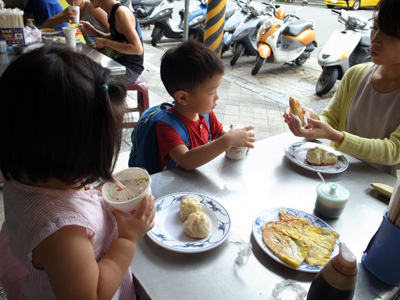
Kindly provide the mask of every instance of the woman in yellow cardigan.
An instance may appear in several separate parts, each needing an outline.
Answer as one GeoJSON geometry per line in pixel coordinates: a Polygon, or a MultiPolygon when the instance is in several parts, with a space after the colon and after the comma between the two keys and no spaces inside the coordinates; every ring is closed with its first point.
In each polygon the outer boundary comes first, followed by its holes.
{"type": "Polygon", "coordinates": [[[374,22],[371,32],[371,47],[370,51],[372,63],[361,64],[353,67],[346,72],[333,98],[321,115],[317,115],[312,109],[303,108],[305,114],[308,118],[309,129],[302,129],[291,115],[290,107],[284,112],[284,118],[293,134],[310,139],[324,138],[332,141],[332,146],[337,150],[367,162],[376,167],[390,174],[394,175],[400,164],[400,28],[400,0],[381,0],[374,16],[374,22]]]}

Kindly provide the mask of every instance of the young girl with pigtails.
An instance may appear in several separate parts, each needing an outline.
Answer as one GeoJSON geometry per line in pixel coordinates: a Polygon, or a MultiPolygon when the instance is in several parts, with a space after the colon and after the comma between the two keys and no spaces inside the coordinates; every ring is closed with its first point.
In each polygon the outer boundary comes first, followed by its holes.
{"type": "Polygon", "coordinates": [[[103,198],[100,191],[90,184],[111,180],[121,141],[121,128],[126,92],[125,85],[113,79],[108,71],[84,55],[65,49],[41,47],[23,55],[10,64],[0,79],[1,98],[0,137],[0,168],[5,178],[3,193],[5,218],[0,235],[0,281],[9,299],[135,299],[135,294],[130,264],[134,256],[137,242],[152,227],[155,213],[153,196],[146,196],[133,215],[127,216],[110,208],[103,198]]]}

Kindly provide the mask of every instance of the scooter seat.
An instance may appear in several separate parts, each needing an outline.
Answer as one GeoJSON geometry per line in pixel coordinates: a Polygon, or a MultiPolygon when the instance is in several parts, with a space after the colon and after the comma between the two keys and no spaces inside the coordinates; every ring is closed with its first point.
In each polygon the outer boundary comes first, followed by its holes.
{"type": "Polygon", "coordinates": [[[144,6],[156,6],[160,4],[162,2],[159,0],[143,0],[138,2],[140,3],[144,6]]]}
{"type": "Polygon", "coordinates": [[[370,40],[370,36],[369,34],[366,34],[362,35],[360,42],[361,47],[362,46],[369,47],[371,46],[370,40]]]}
{"type": "Polygon", "coordinates": [[[236,11],[236,9],[237,5],[234,6],[230,5],[226,5],[225,18],[226,19],[230,18],[236,11]]]}
{"type": "Polygon", "coordinates": [[[294,20],[284,29],[283,34],[283,35],[292,36],[297,36],[303,31],[310,28],[313,28],[313,22],[312,22],[305,20],[294,20]]]}

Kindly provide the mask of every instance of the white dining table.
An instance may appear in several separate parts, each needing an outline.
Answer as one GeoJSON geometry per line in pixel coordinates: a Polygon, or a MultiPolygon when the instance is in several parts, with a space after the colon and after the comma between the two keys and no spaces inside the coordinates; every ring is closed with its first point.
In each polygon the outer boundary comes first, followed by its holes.
{"type": "MultiPolygon", "coordinates": [[[[197,253],[183,253],[162,247],[147,236],[138,242],[135,255],[131,265],[141,299],[175,300],[180,299],[275,299],[272,295],[272,291],[276,285],[288,279],[293,280],[307,290],[316,274],[292,269],[270,257],[259,245],[253,236],[252,229],[255,217],[273,208],[293,208],[319,217],[340,234],[340,238],[356,256],[358,261],[358,273],[354,300],[381,299],[394,299],[399,292],[399,288],[386,285],[366,270],[361,263],[361,258],[368,243],[380,225],[384,212],[387,208],[389,199],[372,189],[369,183],[378,182],[394,186],[396,178],[380,171],[353,157],[344,155],[348,162],[348,168],[342,172],[333,174],[323,174],[325,181],[338,183],[349,189],[350,197],[341,217],[334,219],[328,219],[321,216],[314,210],[317,186],[322,182],[316,172],[295,164],[285,154],[284,150],[288,145],[306,140],[293,136],[290,132],[256,142],[245,158],[241,160],[231,160],[222,154],[212,161],[203,166],[191,171],[176,168],[158,173],[152,175],[152,192],[156,199],[172,193],[197,193],[208,197],[220,203],[229,214],[231,229],[229,237],[221,244],[210,250],[197,253]],[[251,245],[251,252],[240,265],[235,261],[241,246],[251,245]]],[[[122,155],[119,160],[119,168],[127,168],[127,155],[122,155]]],[[[327,140],[315,141],[328,145],[327,140]]]]}

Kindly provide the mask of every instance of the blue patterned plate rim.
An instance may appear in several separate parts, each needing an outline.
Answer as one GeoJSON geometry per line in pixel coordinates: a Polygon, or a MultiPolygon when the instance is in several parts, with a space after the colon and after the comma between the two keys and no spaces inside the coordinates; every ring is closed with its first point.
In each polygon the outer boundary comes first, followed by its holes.
{"type": "Polygon", "coordinates": [[[348,168],[349,164],[347,160],[343,154],[335,150],[331,147],[327,145],[317,143],[309,142],[295,142],[285,147],[285,155],[294,163],[306,169],[317,172],[329,174],[335,174],[340,173],[344,171],[348,168]],[[337,155],[338,159],[336,165],[326,166],[314,166],[309,164],[305,161],[305,157],[308,150],[315,147],[319,147],[324,149],[337,155]]]}
{"type": "MultiPolygon", "coordinates": [[[[319,218],[311,214],[296,209],[290,208],[285,208],[280,207],[278,208],[272,208],[268,210],[262,212],[255,217],[252,228],[253,235],[257,243],[264,252],[273,259],[279,263],[292,269],[299,271],[311,273],[317,273],[323,268],[320,266],[316,266],[312,267],[305,263],[303,263],[296,269],[286,263],[282,261],[273,253],[271,251],[264,242],[262,238],[262,227],[267,223],[271,221],[279,221],[279,211],[283,208],[285,212],[310,221],[313,226],[318,226],[332,230],[335,230],[325,222],[319,218]]],[[[333,252],[332,250],[331,258],[335,256],[339,253],[339,247],[340,239],[338,238],[335,245],[333,252]]]]}
{"type": "Polygon", "coordinates": [[[221,204],[215,200],[205,195],[191,192],[180,192],[166,195],[155,200],[156,209],[155,224],[152,230],[147,233],[148,237],[155,243],[164,248],[175,252],[184,253],[196,253],[208,251],[218,246],[224,242],[229,235],[231,228],[231,222],[229,214],[221,204]],[[188,195],[196,196],[204,206],[203,211],[208,217],[210,221],[210,233],[208,237],[204,239],[194,239],[186,236],[182,229],[183,223],[179,217],[179,210],[181,198],[188,195]],[[176,229],[181,232],[170,232],[170,227],[176,229]],[[163,225],[167,222],[167,226],[163,225]],[[180,237],[176,237],[177,233],[180,237]]]}

